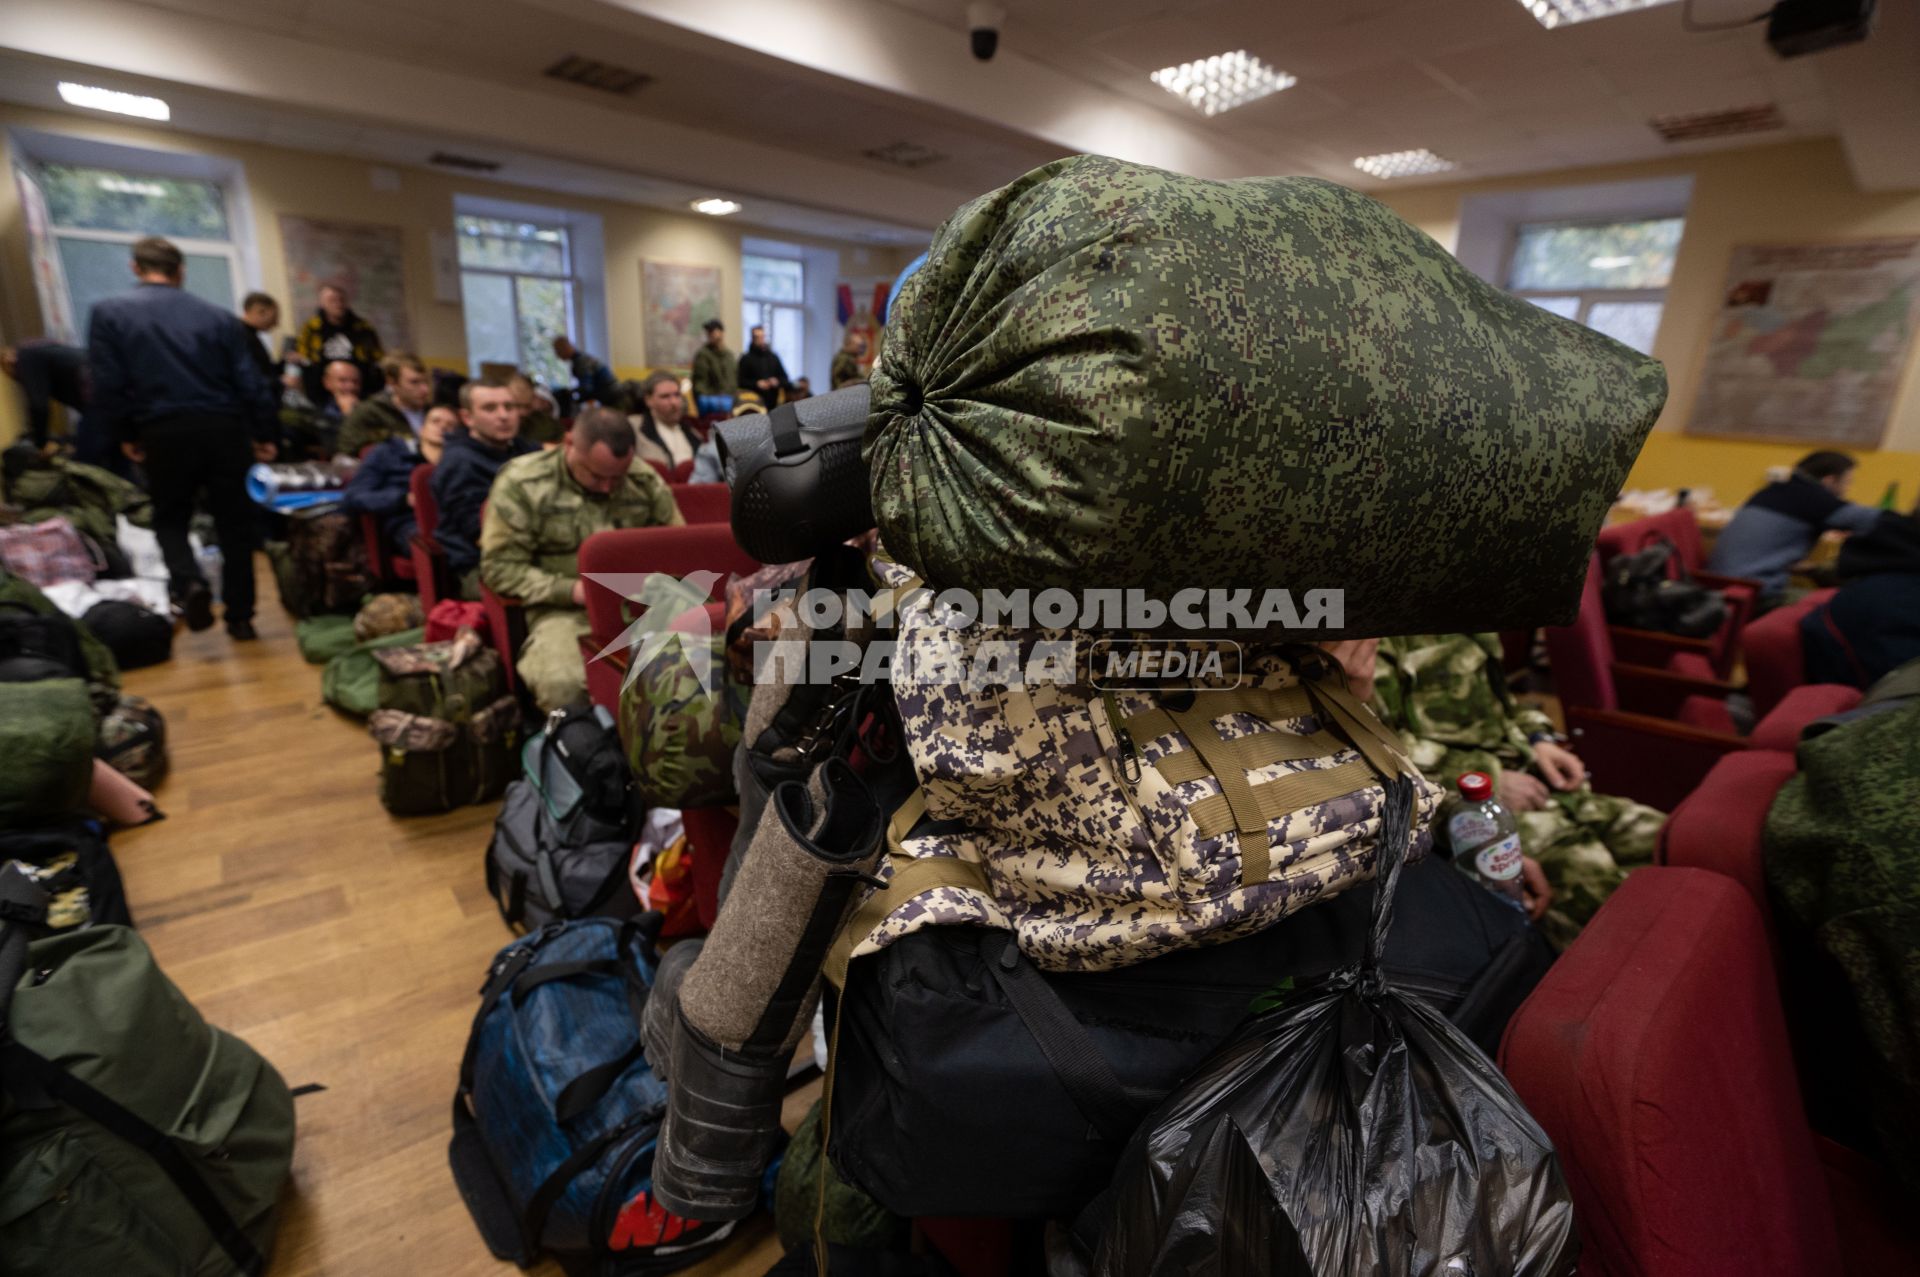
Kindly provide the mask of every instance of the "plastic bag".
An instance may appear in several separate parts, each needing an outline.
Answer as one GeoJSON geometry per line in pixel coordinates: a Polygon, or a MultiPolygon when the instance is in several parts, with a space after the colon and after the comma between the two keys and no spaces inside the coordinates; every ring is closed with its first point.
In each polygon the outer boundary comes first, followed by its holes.
{"type": "Polygon", "coordinates": [[[1111,1191],[1091,1208],[1079,1235],[1098,1237],[1092,1270],[1097,1277],[1204,1273],[1221,1277],[1338,1277],[1359,1273],[1389,1277],[1540,1277],[1572,1273],[1578,1253],[1571,1198],[1550,1142],[1490,1061],[1436,1010],[1387,983],[1379,964],[1391,916],[1391,898],[1410,835],[1411,791],[1403,777],[1391,790],[1368,954],[1361,963],[1305,990],[1248,1024],[1145,1121],[1124,1152],[1111,1191]]]}

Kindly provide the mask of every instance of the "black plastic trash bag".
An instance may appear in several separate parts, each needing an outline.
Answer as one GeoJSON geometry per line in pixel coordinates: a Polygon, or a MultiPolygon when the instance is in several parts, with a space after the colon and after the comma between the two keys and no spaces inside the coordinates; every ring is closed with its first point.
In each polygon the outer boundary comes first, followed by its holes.
{"type": "Polygon", "coordinates": [[[1211,1277],[1542,1277],[1572,1273],[1578,1252],[1571,1199],[1549,1140],[1487,1057],[1427,1003],[1394,989],[1379,969],[1394,887],[1411,833],[1411,791],[1404,778],[1396,782],[1382,838],[1369,954],[1362,961],[1254,1019],[1148,1117],[1123,1153],[1112,1187],[1080,1223],[1081,1238],[1097,1237],[1095,1277],[1207,1274],[1211,1277]]]}

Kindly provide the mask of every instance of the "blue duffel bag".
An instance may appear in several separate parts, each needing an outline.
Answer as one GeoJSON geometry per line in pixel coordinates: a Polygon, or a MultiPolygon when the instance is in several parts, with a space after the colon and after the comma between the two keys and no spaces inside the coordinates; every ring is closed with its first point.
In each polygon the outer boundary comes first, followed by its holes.
{"type": "Polygon", "coordinates": [[[638,1027],[655,971],[658,913],[624,921],[597,917],[549,924],[503,948],[490,968],[461,1068],[449,1155],[456,1182],[481,1234],[495,1257],[528,1267],[542,1251],[553,1254],[571,1273],[607,1277],[659,1272],[694,1262],[725,1241],[735,1224],[692,1221],[668,1214],[651,1200],[651,1166],[668,1092],[644,1058],[638,1027]]]}

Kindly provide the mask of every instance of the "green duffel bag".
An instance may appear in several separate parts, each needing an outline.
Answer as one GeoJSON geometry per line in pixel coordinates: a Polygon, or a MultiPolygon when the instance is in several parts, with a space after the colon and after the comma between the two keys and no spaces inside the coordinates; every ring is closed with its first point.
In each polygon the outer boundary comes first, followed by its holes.
{"type": "Polygon", "coordinates": [[[705,637],[675,634],[621,687],[617,728],[638,789],[648,806],[683,808],[737,802],[733,765],[745,715],[747,690],[729,676],[724,632],[705,637]],[[706,643],[709,660],[704,672],[689,659],[690,643],[706,643]]]}
{"type": "Polygon", "coordinates": [[[1296,177],[1206,181],[1096,156],[1055,161],[961,207],[937,233],[925,264],[901,284],[874,372],[864,445],[876,518],[886,549],[937,589],[1139,589],[1166,604],[1181,590],[1253,590],[1247,622],[1226,606],[1203,629],[1276,632],[1314,625],[1309,590],[1343,590],[1343,616],[1322,613],[1313,638],[1525,628],[1572,619],[1598,528],[1666,399],[1660,363],[1480,280],[1438,244],[1372,198],[1318,179],[1296,177]],[[1302,615],[1294,621],[1262,591],[1282,589],[1302,615]]]}
{"type": "MultiPolygon", "coordinates": [[[[424,627],[356,644],[329,660],[322,674],[322,697],[329,705],[356,717],[365,718],[379,707],[380,668],[374,656],[376,650],[420,644],[424,637],[424,627]]],[[[351,618],[340,617],[346,624],[350,633],[351,618]]]]}
{"type": "Polygon", "coordinates": [[[77,678],[53,678],[23,683],[0,683],[0,818],[0,829],[21,829],[44,825],[85,810],[92,776],[97,727],[88,684],[77,678]]]}
{"type": "Polygon", "coordinates": [[[504,669],[498,655],[472,630],[461,630],[453,640],[382,647],[373,654],[378,667],[377,707],[461,724],[505,694],[504,669]]]}
{"type": "MultiPolygon", "coordinates": [[[[289,1176],[294,1136],[293,1097],[277,1072],[246,1043],[208,1024],[158,967],[138,934],[123,926],[97,926],[28,942],[24,928],[13,924],[0,931],[0,1012],[10,1032],[0,1055],[0,1268],[12,1277],[217,1277],[265,1272],[278,1201],[289,1176]]],[[[14,874],[0,876],[0,891],[15,910],[30,904],[14,874]]]]}
{"type": "Polygon", "coordinates": [[[310,664],[325,665],[354,646],[359,640],[355,633],[354,618],[335,614],[314,615],[295,623],[295,637],[303,659],[310,664]]]}

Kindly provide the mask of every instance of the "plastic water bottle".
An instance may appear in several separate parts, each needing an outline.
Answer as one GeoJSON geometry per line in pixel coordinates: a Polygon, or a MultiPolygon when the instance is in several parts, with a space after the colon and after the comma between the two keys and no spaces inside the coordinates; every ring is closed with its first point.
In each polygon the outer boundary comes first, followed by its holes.
{"type": "Polygon", "coordinates": [[[1454,865],[1517,907],[1524,909],[1523,854],[1516,819],[1494,796],[1492,779],[1483,772],[1466,772],[1458,778],[1459,799],[1447,816],[1445,830],[1454,865]]]}

